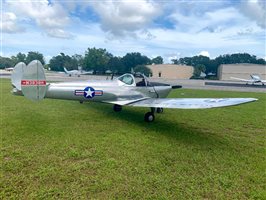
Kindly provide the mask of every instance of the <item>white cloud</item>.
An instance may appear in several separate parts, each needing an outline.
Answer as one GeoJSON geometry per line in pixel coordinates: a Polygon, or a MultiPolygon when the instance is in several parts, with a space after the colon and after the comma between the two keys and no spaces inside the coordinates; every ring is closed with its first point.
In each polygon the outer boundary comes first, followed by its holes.
{"type": "Polygon", "coordinates": [[[190,10],[193,3],[190,3],[183,12],[179,10],[179,2],[138,0],[120,1],[115,0],[103,1],[77,1],[78,3],[70,1],[67,9],[65,9],[64,1],[50,1],[44,0],[36,1],[16,1],[12,0],[7,2],[8,7],[5,6],[5,10],[14,13],[7,17],[14,24],[11,26],[17,33],[11,34],[4,33],[3,50],[10,55],[15,55],[20,51],[25,52],[34,50],[42,53],[45,55],[56,55],[61,52],[71,55],[76,53],[83,54],[88,47],[105,48],[111,53],[118,56],[123,56],[128,52],[139,52],[147,56],[160,55],[165,59],[165,62],[170,62],[170,58],[177,58],[196,55],[203,50],[214,56],[227,53],[238,52],[246,52],[264,57],[265,53],[265,30],[258,26],[255,20],[251,20],[241,13],[237,6],[232,7],[232,5],[224,7],[216,5],[207,9],[208,3],[203,3],[204,10],[200,12],[201,7],[193,6],[194,10],[190,10]],[[18,34],[17,24],[27,28],[27,32],[18,34]],[[159,26],[153,23],[161,15],[163,19],[159,26]],[[163,27],[164,23],[169,19],[171,28],[163,27]],[[74,38],[71,40],[59,40],[56,38],[74,38]],[[92,9],[98,14],[89,13],[92,9]],[[108,40],[108,38],[114,38],[117,40],[108,40]],[[43,32],[47,34],[40,34],[43,32]]]}
{"type": "Polygon", "coordinates": [[[104,31],[110,34],[115,37],[136,36],[135,31],[141,30],[145,30],[147,26],[152,22],[152,20],[159,16],[161,13],[160,7],[152,1],[143,0],[133,1],[118,1],[113,0],[109,1],[97,1],[99,2],[94,1],[90,3],[90,4],[99,16],[101,20],[101,26],[104,31]]]}
{"type": "Polygon", "coordinates": [[[40,0],[36,1],[32,0],[25,1],[21,0],[13,1],[8,0],[6,3],[7,7],[18,15],[18,16],[31,19],[51,37],[68,38],[72,37],[73,36],[69,33],[65,33],[67,32],[62,29],[65,27],[70,23],[70,19],[68,16],[68,14],[63,7],[59,4],[58,3],[50,4],[48,0],[40,0]]]}
{"type": "Polygon", "coordinates": [[[47,35],[52,37],[64,39],[73,39],[74,37],[74,35],[70,33],[65,31],[65,30],[58,28],[53,28],[51,29],[47,29],[46,31],[47,35]]]}
{"type": "Polygon", "coordinates": [[[210,57],[210,55],[208,51],[202,51],[197,55],[207,56],[205,57],[210,57]]]}
{"type": "Polygon", "coordinates": [[[235,26],[235,24],[240,25],[244,25],[242,24],[247,23],[244,17],[240,14],[236,8],[232,7],[226,7],[228,8],[223,8],[205,12],[199,17],[197,14],[193,13],[190,15],[184,15],[180,13],[175,13],[171,14],[170,18],[175,21],[176,21],[176,29],[180,31],[181,32],[192,32],[196,33],[201,32],[207,32],[218,33],[223,31],[233,26],[235,26]]]}
{"type": "Polygon", "coordinates": [[[24,29],[23,28],[18,26],[17,22],[17,18],[15,14],[11,12],[4,12],[2,15],[2,31],[8,33],[15,33],[24,31],[24,29]]]}
{"type": "Polygon", "coordinates": [[[255,21],[261,27],[265,29],[266,27],[266,5],[265,0],[242,0],[241,3],[240,7],[240,11],[246,16],[255,21]]]}

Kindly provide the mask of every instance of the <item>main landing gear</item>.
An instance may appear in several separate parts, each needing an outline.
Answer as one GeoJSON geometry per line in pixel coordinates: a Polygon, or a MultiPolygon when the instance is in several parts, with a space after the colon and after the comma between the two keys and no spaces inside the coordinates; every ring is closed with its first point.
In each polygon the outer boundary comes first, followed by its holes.
{"type": "MultiPolygon", "coordinates": [[[[155,112],[158,113],[163,113],[163,108],[154,108],[152,107],[150,112],[147,112],[144,116],[144,120],[147,122],[153,122],[155,119],[155,112]]],[[[120,105],[115,104],[113,107],[113,110],[116,112],[120,112],[122,110],[122,106],[120,105]]]]}
{"type": "Polygon", "coordinates": [[[113,110],[116,112],[120,112],[122,110],[122,106],[120,105],[115,104],[113,107],[113,110]]]}
{"type": "Polygon", "coordinates": [[[158,113],[163,113],[163,108],[151,108],[151,112],[147,112],[144,117],[144,120],[147,122],[153,122],[155,119],[155,114],[154,116],[155,111],[158,113]]]}

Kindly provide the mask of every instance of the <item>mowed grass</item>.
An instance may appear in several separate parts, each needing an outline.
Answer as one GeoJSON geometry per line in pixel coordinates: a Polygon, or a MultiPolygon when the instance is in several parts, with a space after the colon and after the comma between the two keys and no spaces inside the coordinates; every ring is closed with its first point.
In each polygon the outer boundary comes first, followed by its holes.
{"type": "Polygon", "coordinates": [[[259,101],[243,105],[224,108],[200,110],[189,110],[165,109],[163,114],[157,114],[155,123],[146,123],[143,119],[144,114],[149,109],[141,108],[124,107],[122,112],[118,113],[113,112],[111,105],[95,103],[88,103],[80,104],[74,101],[70,101],[46,99],[40,102],[36,103],[19,96],[15,96],[10,93],[11,87],[9,80],[1,79],[1,172],[0,199],[265,199],[265,168],[266,98],[265,93],[248,93],[181,89],[172,91],[169,97],[256,97],[259,101]]]}

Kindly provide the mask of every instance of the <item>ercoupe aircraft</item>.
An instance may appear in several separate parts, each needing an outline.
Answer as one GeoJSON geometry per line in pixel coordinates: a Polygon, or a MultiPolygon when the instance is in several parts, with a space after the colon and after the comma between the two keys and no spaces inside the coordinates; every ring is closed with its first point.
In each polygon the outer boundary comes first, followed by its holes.
{"type": "Polygon", "coordinates": [[[68,71],[64,66],[64,69],[65,73],[69,75],[71,77],[72,76],[76,76],[80,77],[80,75],[92,74],[92,72],[79,70],[72,70],[68,71]]]}
{"type": "Polygon", "coordinates": [[[115,112],[121,111],[122,106],[149,107],[151,111],[146,113],[144,119],[148,122],[154,121],[155,117],[155,112],[162,113],[164,108],[195,109],[211,108],[229,106],[255,101],[255,98],[165,98],[172,89],[179,88],[182,86],[172,86],[162,83],[150,82],[143,74],[142,77],[136,78],[131,74],[125,74],[113,80],[89,81],[70,82],[52,83],[46,83],[45,73],[42,65],[37,59],[26,66],[24,63],[18,63],[15,67],[11,79],[13,87],[13,93],[17,95],[23,95],[27,98],[36,101],[46,98],[73,100],[81,102],[102,102],[112,104],[115,112]]]}
{"type": "Polygon", "coordinates": [[[234,77],[230,77],[231,79],[238,80],[246,82],[246,85],[250,84],[249,83],[253,85],[256,83],[261,83],[263,86],[266,82],[266,80],[260,80],[262,79],[258,76],[260,75],[255,75],[254,74],[250,75],[251,77],[251,79],[243,79],[234,77]]]}

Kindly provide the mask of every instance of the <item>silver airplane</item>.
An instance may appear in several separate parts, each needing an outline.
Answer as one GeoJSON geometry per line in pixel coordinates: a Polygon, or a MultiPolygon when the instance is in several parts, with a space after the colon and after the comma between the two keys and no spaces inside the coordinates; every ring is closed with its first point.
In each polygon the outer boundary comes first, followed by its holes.
{"type": "Polygon", "coordinates": [[[266,82],[266,80],[261,80],[261,77],[260,79],[259,75],[252,74],[251,76],[250,74],[251,79],[244,79],[233,77],[229,77],[232,79],[246,82],[246,85],[250,84],[249,83],[253,85],[256,83],[261,83],[263,86],[266,82]]]}
{"type": "Polygon", "coordinates": [[[89,81],[68,82],[52,83],[47,83],[44,70],[42,64],[36,60],[26,66],[24,63],[18,63],[15,67],[11,79],[13,87],[13,93],[17,95],[23,95],[27,98],[36,101],[42,100],[44,98],[75,100],[81,102],[100,102],[113,104],[113,110],[116,112],[122,111],[122,106],[148,107],[152,110],[146,113],[144,117],[145,121],[150,122],[154,121],[155,117],[155,112],[162,113],[164,108],[193,109],[199,109],[220,107],[231,106],[258,100],[254,98],[166,98],[171,90],[176,88],[180,88],[182,86],[172,86],[163,83],[149,82],[147,78],[143,75],[140,77],[135,77],[131,74],[125,74],[113,80],[89,81]]]}
{"type": "Polygon", "coordinates": [[[65,73],[69,75],[71,77],[72,76],[76,76],[80,77],[80,75],[92,74],[92,72],[88,71],[74,70],[72,70],[68,71],[64,66],[64,69],[65,73]]]}

